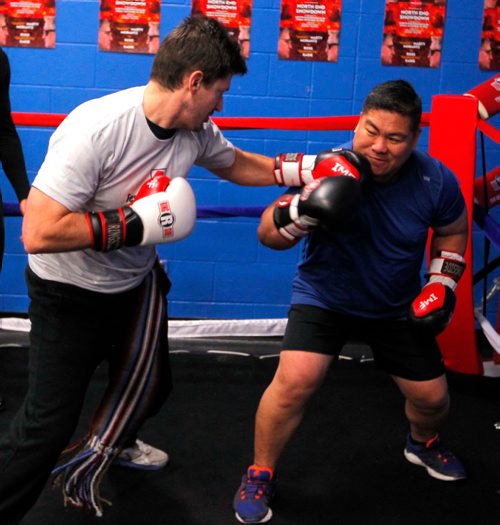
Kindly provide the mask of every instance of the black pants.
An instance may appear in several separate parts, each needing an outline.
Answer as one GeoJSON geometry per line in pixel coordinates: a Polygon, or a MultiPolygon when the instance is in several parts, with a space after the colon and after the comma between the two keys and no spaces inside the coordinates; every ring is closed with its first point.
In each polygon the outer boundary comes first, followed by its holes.
{"type": "MultiPolygon", "coordinates": [[[[109,361],[111,375],[117,371],[113,368],[119,360],[118,356],[126,343],[125,328],[130,325],[139,288],[119,294],[102,294],[85,290],[70,285],[39,279],[28,267],[27,272],[28,291],[31,301],[29,309],[31,324],[29,360],[29,380],[28,391],[23,404],[11,423],[8,433],[0,438],[0,524],[7,525],[17,524],[37,500],[60,454],[68,444],[76,428],[88,386],[96,367],[105,360],[109,361]]],[[[161,348],[162,389],[150,414],[154,414],[167,398],[172,386],[168,354],[166,319],[161,348]]]]}

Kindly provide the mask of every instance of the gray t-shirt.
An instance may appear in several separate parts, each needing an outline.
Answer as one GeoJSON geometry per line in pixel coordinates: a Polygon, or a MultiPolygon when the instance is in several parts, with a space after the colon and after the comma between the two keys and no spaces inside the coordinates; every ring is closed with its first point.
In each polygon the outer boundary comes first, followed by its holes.
{"type": "MultiPolygon", "coordinates": [[[[84,103],[69,114],[51,137],[46,157],[33,183],[36,188],[74,212],[112,209],[126,205],[145,181],[158,170],[162,170],[171,178],[186,177],[194,164],[210,169],[228,167],[234,162],[235,154],[233,145],[226,140],[212,120],[207,122],[202,131],[177,130],[171,139],[159,140],[149,128],[143,109],[144,86],[125,90],[84,103]]],[[[29,255],[29,266],[40,278],[72,284],[86,289],[107,293],[121,292],[137,286],[152,267],[157,253],[154,246],[128,247],[105,253],[89,249],[61,253],[29,255]]]]}

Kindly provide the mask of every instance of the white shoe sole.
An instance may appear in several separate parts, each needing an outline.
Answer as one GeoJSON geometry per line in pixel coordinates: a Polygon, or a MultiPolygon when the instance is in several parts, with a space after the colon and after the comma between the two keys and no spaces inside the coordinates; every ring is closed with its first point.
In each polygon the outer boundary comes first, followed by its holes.
{"type": "Polygon", "coordinates": [[[447,476],[441,473],[440,473],[423,463],[419,457],[412,453],[404,449],[404,455],[407,460],[411,463],[425,468],[430,476],[437,479],[444,481],[457,481],[465,478],[465,476],[457,478],[458,477],[447,476]]]}
{"type": "Polygon", "coordinates": [[[240,523],[246,524],[259,523],[265,523],[271,520],[273,513],[271,508],[269,508],[267,514],[261,520],[257,521],[246,521],[237,514],[239,513],[235,513],[235,515],[237,519],[240,523]]]}

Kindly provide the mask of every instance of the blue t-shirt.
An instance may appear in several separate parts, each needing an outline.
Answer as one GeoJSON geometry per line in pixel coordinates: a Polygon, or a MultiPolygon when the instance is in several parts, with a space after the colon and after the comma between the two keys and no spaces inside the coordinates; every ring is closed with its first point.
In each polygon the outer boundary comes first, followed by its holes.
{"type": "MultiPolygon", "coordinates": [[[[322,307],[336,312],[368,318],[398,319],[406,317],[409,305],[421,288],[421,269],[428,235],[429,227],[442,227],[455,221],[461,214],[465,205],[456,176],[440,162],[423,152],[415,151],[400,170],[400,174],[396,181],[386,184],[377,183],[369,176],[362,182],[362,203],[354,218],[338,231],[331,233],[318,229],[305,240],[303,255],[293,282],[292,304],[304,304],[322,307]]],[[[352,142],[342,147],[352,148],[352,142]]]]}

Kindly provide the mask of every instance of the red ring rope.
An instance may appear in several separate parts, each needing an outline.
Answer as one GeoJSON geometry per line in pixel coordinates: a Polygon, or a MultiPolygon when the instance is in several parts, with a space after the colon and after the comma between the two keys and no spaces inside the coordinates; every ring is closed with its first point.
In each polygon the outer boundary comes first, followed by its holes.
{"type": "MultiPolygon", "coordinates": [[[[304,117],[300,118],[290,117],[275,117],[271,118],[263,117],[218,117],[212,119],[220,128],[225,130],[248,129],[302,130],[308,130],[312,131],[323,130],[353,130],[359,120],[359,116],[331,116],[327,117],[304,117]]],[[[19,126],[52,127],[56,127],[66,118],[66,114],[29,113],[25,112],[14,112],[12,115],[15,124],[19,126]]],[[[427,127],[430,123],[430,113],[424,113],[422,116],[422,125],[427,127]]]]}

